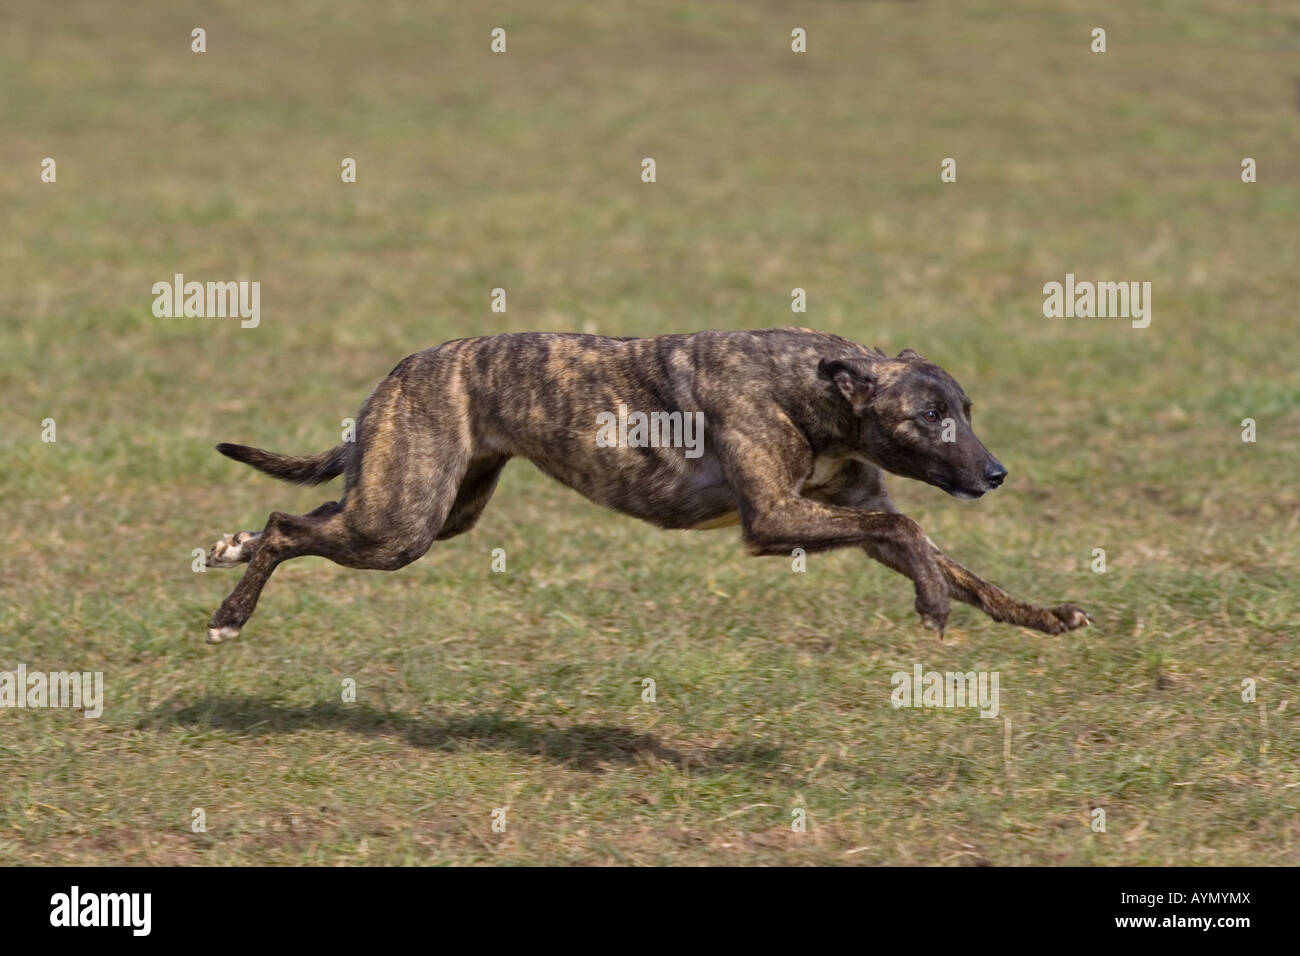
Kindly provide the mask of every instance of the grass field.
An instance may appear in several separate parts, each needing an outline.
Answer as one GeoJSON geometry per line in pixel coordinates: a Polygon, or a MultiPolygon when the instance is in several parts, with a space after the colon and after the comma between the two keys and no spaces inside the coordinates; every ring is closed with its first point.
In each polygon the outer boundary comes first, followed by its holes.
{"type": "Polygon", "coordinates": [[[0,443],[0,669],[103,671],[105,714],[0,708],[0,864],[1293,864],[1300,862],[1299,387],[1295,282],[1300,214],[1300,17],[1289,3],[1204,0],[1135,3],[941,2],[109,4],[81,0],[0,12],[0,443]],[[239,572],[191,570],[191,551],[280,510],[302,514],[339,492],[281,485],[213,452],[222,439],[303,455],[329,448],[375,384],[406,354],[455,337],[509,330],[582,330],[627,335],[803,324],[892,350],[913,346],[952,371],[976,401],[979,434],[1012,472],[1002,491],[973,503],[895,478],[893,496],[954,557],[1025,599],[1088,607],[1098,626],[1058,638],[1005,627],[957,605],[943,644],[917,624],[910,583],[852,551],[810,556],[804,575],[783,558],[748,558],[735,531],[663,532],[599,509],[516,461],[479,526],[398,573],[349,571],[312,557],[281,566],[238,643],[206,647],[205,623],[239,572]],[[151,285],[180,271],[188,279],[261,281],[261,326],[216,318],[154,318],[151,285]],[[891,707],[891,673],[924,669],[999,672],[1002,713],[891,707]],[[1152,282],[1152,320],[1044,318],[1042,286],[1065,277],[1152,282]],[[508,53],[489,52],[495,26],[508,29],[508,53]],[[807,289],[808,313],[791,314],[792,288],[807,289]],[[792,28],[807,29],[808,53],[790,52],[792,28]],[[958,182],[940,183],[942,158],[957,159],[958,182]],[[1241,182],[1242,157],[1258,161],[1258,183],[1241,182]],[[1095,26],[1108,30],[1107,53],[1089,52],[1095,26]],[[207,29],[207,53],[189,51],[193,27],[207,29]],[[340,182],[342,158],[357,159],[358,182],[340,182]],[[507,313],[490,311],[492,288],[508,290],[507,313]],[[657,160],[657,183],[641,182],[642,157],[657,160]],[[42,158],[57,160],[57,182],[40,181],[42,158]]]}

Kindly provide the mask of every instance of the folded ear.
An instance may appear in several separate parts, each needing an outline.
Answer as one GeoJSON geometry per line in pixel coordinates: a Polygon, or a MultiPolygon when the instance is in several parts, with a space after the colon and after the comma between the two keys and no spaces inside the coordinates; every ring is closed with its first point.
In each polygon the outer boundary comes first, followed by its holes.
{"type": "Polygon", "coordinates": [[[875,395],[878,381],[870,362],[852,359],[821,359],[818,369],[819,374],[831,380],[839,392],[850,405],[855,413],[860,415],[875,395]]]}
{"type": "Polygon", "coordinates": [[[897,359],[910,362],[923,362],[927,361],[921,354],[912,349],[908,348],[903,350],[898,354],[897,359]]]}

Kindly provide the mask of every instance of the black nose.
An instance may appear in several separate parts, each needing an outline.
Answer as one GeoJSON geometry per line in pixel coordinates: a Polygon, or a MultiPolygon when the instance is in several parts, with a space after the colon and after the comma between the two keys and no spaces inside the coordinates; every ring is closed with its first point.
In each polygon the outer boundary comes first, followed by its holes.
{"type": "Polygon", "coordinates": [[[1003,482],[1008,473],[1004,467],[996,460],[986,466],[985,473],[986,479],[993,488],[999,487],[1003,482]]]}

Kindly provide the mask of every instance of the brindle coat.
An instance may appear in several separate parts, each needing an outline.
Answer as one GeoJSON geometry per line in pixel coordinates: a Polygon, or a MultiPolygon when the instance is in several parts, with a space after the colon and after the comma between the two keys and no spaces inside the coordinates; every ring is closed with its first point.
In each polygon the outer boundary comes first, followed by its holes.
{"type": "Polygon", "coordinates": [[[892,358],[842,338],[801,328],[754,331],[710,331],[638,339],[547,333],[506,334],[452,341],[403,359],[367,399],[357,420],[356,440],[312,457],[288,457],[238,445],[218,444],[221,453],[283,479],[311,485],[345,474],[344,495],[301,517],[273,511],[262,531],[227,535],[208,552],[209,567],[250,566],[210,620],[209,642],[235,637],[251,615],[265,583],[280,561],[314,554],[348,567],[394,570],[420,558],[433,543],[465,532],[477,522],[508,459],[521,456],[593,501],[664,528],[685,529],[740,524],[747,549],[762,556],[854,546],[914,581],[921,622],[942,634],[952,598],[973,605],[995,619],[1055,634],[1091,623],[1087,614],[1068,604],[1049,609],[1019,601],[953,561],[891,503],[881,471],[928,482],[958,497],[976,497],[1001,484],[1006,471],[972,433],[969,400],[952,376],[909,349],[892,358]],[[616,411],[621,403],[630,411],[704,413],[703,453],[692,459],[679,447],[599,447],[596,415],[616,411]]]}

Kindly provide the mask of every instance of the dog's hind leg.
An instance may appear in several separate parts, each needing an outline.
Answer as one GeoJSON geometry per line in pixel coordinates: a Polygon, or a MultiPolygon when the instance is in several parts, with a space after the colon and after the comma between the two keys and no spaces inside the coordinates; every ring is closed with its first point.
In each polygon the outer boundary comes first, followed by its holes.
{"type": "Polygon", "coordinates": [[[450,512],[466,469],[467,455],[458,441],[430,433],[408,435],[404,450],[413,456],[401,459],[388,449],[362,459],[360,477],[341,502],[331,502],[306,515],[296,516],[274,511],[255,541],[251,559],[240,581],[210,619],[207,641],[215,644],[236,637],[253,612],[265,584],[281,561],[308,555],[324,557],[343,566],[361,569],[396,570],[418,559],[428,550],[450,512]]]}
{"type": "Polygon", "coordinates": [[[397,513],[395,506],[388,514],[392,523],[381,538],[364,531],[368,523],[358,521],[358,509],[332,502],[307,515],[297,516],[272,511],[263,530],[258,536],[249,565],[238,584],[213,615],[209,624],[208,643],[219,643],[236,637],[253,612],[262,590],[276,567],[283,561],[302,556],[321,556],[347,567],[362,569],[396,570],[416,560],[428,550],[450,505],[452,492],[430,500],[431,507],[418,512],[397,513]]]}
{"type": "Polygon", "coordinates": [[[346,457],[346,489],[341,502],[331,502],[302,517],[273,511],[260,534],[240,542],[240,557],[250,545],[253,553],[241,580],[212,616],[207,640],[218,643],[236,636],[253,612],[265,584],[280,562],[305,555],[321,556],[348,568],[396,570],[420,558],[432,544],[459,500],[464,506],[459,522],[471,521],[487,500],[503,460],[475,452],[461,370],[444,356],[422,353],[404,360],[371,394],[359,415],[356,444],[346,457]],[[474,482],[466,483],[467,473],[478,464],[474,482]],[[480,459],[493,458],[491,467],[481,468],[480,459]]]}
{"type": "Polygon", "coordinates": [[[293,516],[280,512],[272,512],[263,531],[256,533],[243,532],[232,537],[238,539],[244,534],[251,535],[239,544],[241,559],[248,561],[249,565],[239,583],[214,614],[209,624],[208,643],[216,643],[235,638],[252,613],[263,587],[277,565],[282,561],[294,557],[310,554],[332,557],[347,542],[341,520],[342,510],[338,502],[329,502],[307,515],[293,516]]]}
{"type": "MultiPolygon", "coordinates": [[[[231,534],[226,534],[209,548],[205,560],[205,566],[215,568],[232,568],[241,563],[247,563],[251,560],[262,532],[246,530],[231,534]]],[[[339,508],[338,502],[329,502],[305,516],[312,517],[328,513],[339,508]]]]}

